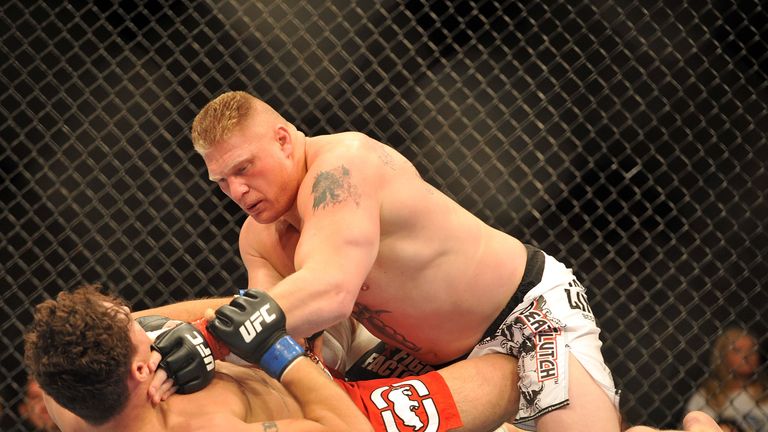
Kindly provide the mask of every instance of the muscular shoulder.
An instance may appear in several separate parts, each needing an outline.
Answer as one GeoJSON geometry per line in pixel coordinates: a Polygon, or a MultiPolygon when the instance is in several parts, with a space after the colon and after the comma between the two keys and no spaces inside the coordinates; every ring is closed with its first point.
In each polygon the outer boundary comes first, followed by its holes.
{"type": "Polygon", "coordinates": [[[309,166],[321,164],[329,160],[364,160],[364,158],[374,154],[378,146],[382,144],[364,134],[357,132],[345,132],[334,134],[314,137],[308,150],[309,166]]]}
{"type": "Polygon", "coordinates": [[[319,169],[331,166],[338,166],[342,164],[366,169],[369,174],[377,173],[386,175],[395,172],[407,172],[416,173],[415,169],[409,161],[393,148],[362,133],[356,132],[345,132],[317,137],[310,152],[310,164],[319,169]]]}

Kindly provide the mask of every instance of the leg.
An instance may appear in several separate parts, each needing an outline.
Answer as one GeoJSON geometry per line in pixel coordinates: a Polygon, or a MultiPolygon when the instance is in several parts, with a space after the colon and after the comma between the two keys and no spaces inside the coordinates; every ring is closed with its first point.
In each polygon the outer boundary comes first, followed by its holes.
{"type": "Polygon", "coordinates": [[[536,424],[539,432],[557,432],[561,431],[578,432],[607,431],[616,432],[620,431],[620,417],[618,411],[605,392],[583,367],[573,354],[569,353],[569,383],[568,392],[570,403],[566,406],[555,410],[540,417],[536,424]]]}

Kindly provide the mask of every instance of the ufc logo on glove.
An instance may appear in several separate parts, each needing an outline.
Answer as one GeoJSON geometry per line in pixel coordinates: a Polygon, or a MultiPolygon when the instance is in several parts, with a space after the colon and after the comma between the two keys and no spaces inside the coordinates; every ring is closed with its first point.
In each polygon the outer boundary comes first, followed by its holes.
{"type": "Polygon", "coordinates": [[[185,335],[195,347],[203,359],[207,370],[210,371],[214,369],[214,359],[211,351],[206,345],[204,338],[198,332],[193,335],[185,335]]]}
{"type": "Polygon", "coordinates": [[[239,329],[241,335],[246,343],[250,343],[256,335],[263,330],[261,323],[271,323],[277,316],[269,313],[270,304],[266,304],[254,313],[239,329]]]}

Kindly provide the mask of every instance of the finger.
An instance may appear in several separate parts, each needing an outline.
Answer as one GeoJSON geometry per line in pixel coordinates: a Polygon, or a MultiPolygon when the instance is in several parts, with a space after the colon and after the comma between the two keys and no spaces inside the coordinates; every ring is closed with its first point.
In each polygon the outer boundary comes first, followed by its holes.
{"type": "Polygon", "coordinates": [[[166,379],[158,390],[159,393],[163,394],[167,393],[170,389],[170,388],[174,386],[174,381],[171,379],[166,379]]]}
{"type": "Polygon", "coordinates": [[[715,432],[721,430],[715,420],[705,413],[698,411],[692,411],[686,415],[683,421],[685,431],[704,432],[715,432]]]}
{"type": "Polygon", "coordinates": [[[248,289],[243,294],[244,297],[248,297],[249,298],[258,300],[262,297],[260,292],[256,290],[248,289]]]}
{"type": "Polygon", "coordinates": [[[162,399],[163,401],[167,400],[167,398],[174,394],[178,390],[178,386],[173,386],[163,395],[162,399]]]}
{"type": "Polygon", "coordinates": [[[162,368],[157,370],[150,384],[148,391],[150,397],[154,399],[154,398],[158,393],[164,382],[168,379],[167,372],[162,368]]]}
{"type": "Polygon", "coordinates": [[[152,350],[149,361],[148,362],[148,366],[151,372],[156,372],[159,364],[162,358],[162,355],[157,351],[152,350]]]}
{"type": "Polygon", "coordinates": [[[234,321],[232,311],[234,310],[236,314],[238,310],[228,305],[224,305],[226,306],[222,306],[215,311],[216,318],[214,322],[217,322],[217,325],[224,328],[231,328],[234,321]]]}
{"type": "Polygon", "coordinates": [[[234,310],[238,312],[243,312],[247,311],[248,307],[247,308],[248,303],[247,303],[250,299],[241,295],[240,297],[236,297],[230,301],[229,306],[234,310]]]}
{"type": "Polygon", "coordinates": [[[164,400],[171,394],[172,394],[171,390],[174,386],[173,380],[167,379],[161,386],[158,390],[158,393],[155,398],[157,402],[164,400]]]}
{"type": "Polygon", "coordinates": [[[157,406],[164,398],[168,392],[168,391],[173,385],[173,381],[167,379],[157,390],[153,395],[151,401],[153,406],[157,406]]]}
{"type": "Polygon", "coordinates": [[[171,329],[176,327],[179,325],[184,323],[183,321],[177,320],[170,320],[166,322],[163,327],[165,329],[171,329]]]}

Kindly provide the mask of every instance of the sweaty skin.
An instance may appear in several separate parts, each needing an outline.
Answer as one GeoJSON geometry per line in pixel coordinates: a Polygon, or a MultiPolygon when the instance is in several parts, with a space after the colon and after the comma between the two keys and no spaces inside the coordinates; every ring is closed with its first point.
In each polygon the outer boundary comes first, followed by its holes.
{"type": "MultiPolygon", "coordinates": [[[[412,164],[390,147],[359,133],[344,133],[303,139],[302,133],[298,145],[306,144],[306,173],[298,189],[297,205],[275,221],[264,223],[263,213],[269,212],[269,200],[242,195],[229,195],[251,214],[242,227],[240,239],[241,256],[248,269],[250,287],[273,287],[270,291],[289,316],[289,331],[303,336],[330,325],[350,313],[380,339],[408,350],[427,363],[437,364],[451,360],[469,351],[505,305],[519,284],[525,264],[525,249],[518,240],[487,225],[423,180],[412,164]],[[337,269],[344,274],[328,277],[326,269],[337,269]],[[247,206],[256,199],[256,208],[247,206]]],[[[216,172],[220,160],[231,160],[231,153],[250,138],[246,129],[236,132],[206,154],[210,172],[216,172]]]]}

